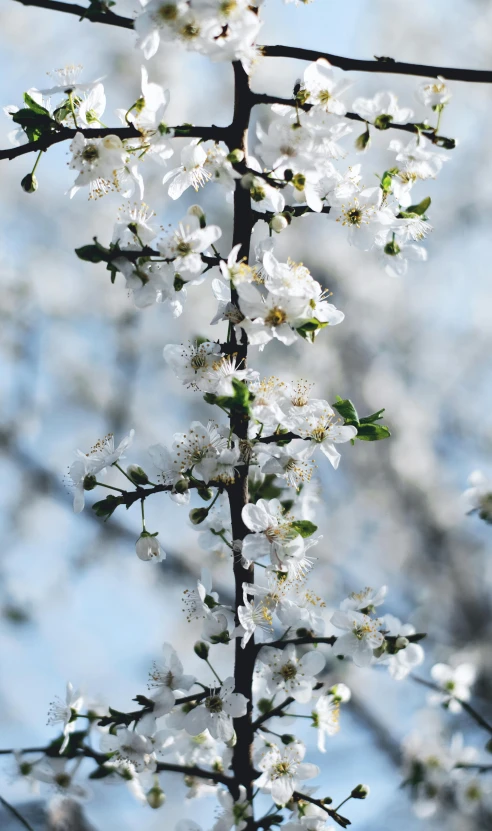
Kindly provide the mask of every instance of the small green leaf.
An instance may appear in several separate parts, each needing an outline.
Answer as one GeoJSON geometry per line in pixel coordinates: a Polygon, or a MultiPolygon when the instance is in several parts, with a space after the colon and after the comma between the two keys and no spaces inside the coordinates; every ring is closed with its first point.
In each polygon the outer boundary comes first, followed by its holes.
{"type": "Polygon", "coordinates": [[[49,111],[41,105],[39,104],[26,92],[23,97],[25,103],[30,110],[35,113],[39,115],[44,115],[50,117],[49,111]]]}
{"type": "Polygon", "coordinates": [[[365,423],[367,424],[360,424],[357,429],[358,429],[357,438],[366,441],[376,441],[388,438],[391,434],[387,426],[365,423]]]}
{"type": "Polygon", "coordinates": [[[337,401],[333,405],[334,409],[344,418],[345,422],[359,424],[359,419],[357,411],[353,403],[348,399],[340,399],[337,395],[337,401]]]}
{"type": "Polygon", "coordinates": [[[426,196],[420,203],[409,206],[404,213],[411,214],[416,214],[420,216],[425,214],[431,203],[431,198],[426,196]]]}
{"type": "Polygon", "coordinates": [[[100,248],[96,245],[86,245],[74,250],[76,254],[81,260],[88,262],[94,263],[107,262],[107,260],[102,254],[100,248]]]}
{"type": "Polygon", "coordinates": [[[108,519],[119,505],[123,504],[121,498],[111,495],[110,495],[103,499],[93,504],[92,508],[98,517],[108,519]]]}
{"type": "Polygon", "coordinates": [[[300,336],[309,341],[313,342],[316,334],[319,330],[326,327],[329,324],[325,322],[321,322],[315,318],[312,318],[304,323],[298,328],[296,330],[300,336]]]}
{"type": "Polygon", "coordinates": [[[381,419],[382,415],[385,411],[385,408],[384,408],[366,417],[360,418],[360,424],[370,424],[381,419]]]}
{"type": "Polygon", "coordinates": [[[306,520],[296,520],[290,524],[292,528],[294,528],[301,537],[306,538],[312,535],[316,531],[318,526],[311,522],[306,520]]]}

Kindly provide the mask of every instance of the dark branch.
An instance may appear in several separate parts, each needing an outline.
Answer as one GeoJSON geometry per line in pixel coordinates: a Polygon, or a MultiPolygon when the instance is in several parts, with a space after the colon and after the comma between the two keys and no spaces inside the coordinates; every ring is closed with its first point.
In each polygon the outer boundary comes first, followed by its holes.
{"type": "Polygon", "coordinates": [[[25,6],[32,6],[66,13],[75,15],[82,20],[86,20],[128,29],[132,29],[134,22],[131,18],[127,18],[114,13],[109,10],[106,12],[97,12],[90,9],[92,8],[69,3],[61,2],[57,0],[14,0],[25,6]]]}
{"type": "Polygon", "coordinates": [[[339,825],[344,828],[351,824],[350,820],[338,814],[336,810],[328,808],[322,801],[302,793],[295,791],[293,795],[293,800],[297,802],[302,801],[309,802],[321,808],[339,825]]]}
{"type": "Polygon", "coordinates": [[[492,735],[492,725],[475,710],[469,703],[447,691],[438,685],[421,677],[411,674],[410,678],[421,685],[440,693],[449,694],[449,696],[459,703],[464,711],[467,712],[474,721],[491,735],[492,735]]]}
{"type": "Polygon", "coordinates": [[[257,730],[263,723],[272,718],[278,716],[284,715],[284,711],[286,707],[291,706],[289,705],[295,701],[292,697],[288,697],[282,702],[274,708],[266,713],[263,714],[257,719],[253,722],[252,727],[253,730],[257,730]]]}
{"type": "MultiPolygon", "coordinates": [[[[73,139],[77,133],[81,133],[87,138],[101,138],[111,135],[117,135],[120,139],[143,138],[142,134],[133,126],[109,128],[82,128],[76,129],[60,126],[60,128],[35,141],[0,151],[0,160],[6,159],[10,160],[22,155],[33,152],[45,151],[50,147],[61,142],[73,139]]],[[[218,127],[214,125],[208,127],[170,127],[170,137],[181,137],[221,140],[227,128],[218,127]]]]}
{"type": "Polygon", "coordinates": [[[325,58],[333,65],[345,71],[356,71],[385,74],[398,74],[437,78],[442,76],[448,80],[452,80],[479,83],[492,83],[492,70],[477,70],[407,63],[397,61],[392,58],[378,57],[374,60],[365,60],[342,57],[329,53],[296,47],[273,45],[268,45],[259,48],[266,57],[282,57],[308,61],[315,61],[320,58],[325,58]]]}
{"type": "MultiPolygon", "coordinates": [[[[403,124],[389,122],[386,128],[394,129],[415,134],[420,134],[426,137],[434,144],[440,145],[444,142],[452,141],[441,136],[437,135],[435,130],[431,128],[422,130],[420,125],[411,122],[403,124]]],[[[255,97],[255,104],[268,104],[266,105],[280,104],[285,106],[296,107],[306,112],[312,109],[313,105],[307,104],[301,104],[294,99],[288,99],[276,96],[265,94],[257,94],[255,97]]],[[[346,112],[343,117],[351,120],[367,124],[379,130],[375,125],[368,121],[358,114],[354,112],[346,112]]]]}
{"type": "Polygon", "coordinates": [[[306,636],[304,637],[300,637],[293,639],[280,640],[267,643],[256,644],[256,648],[258,652],[264,647],[282,648],[288,645],[306,645],[327,644],[333,646],[337,640],[337,636],[319,637],[306,636]]]}

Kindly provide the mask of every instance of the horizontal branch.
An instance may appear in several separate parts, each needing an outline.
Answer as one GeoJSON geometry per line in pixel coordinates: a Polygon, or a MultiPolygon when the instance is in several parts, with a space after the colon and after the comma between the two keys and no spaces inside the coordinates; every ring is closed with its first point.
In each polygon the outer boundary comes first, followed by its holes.
{"type": "Polygon", "coordinates": [[[233,786],[235,782],[233,778],[216,771],[208,771],[196,766],[185,766],[177,764],[158,762],[156,767],[157,772],[164,772],[164,771],[180,773],[185,776],[206,779],[210,780],[218,784],[222,784],[229,788],[233,786]]]}
{"type": "MultiPolygon", "coordinates": [[[[390,121],[386,125],[385,129],[395,129],[401,131],[422,135],[429,139],[432,143],[439,145],[443,142],[451,141],[444,137],[437,135],[436,130],[431,128],[427,129],[421,129],[420,125],[412,122],[402,124],[390,121]]],[[[291,99],[265,94],[255,94],[255,104],[262,104],[271,105],[278,104],[295,108],[308,112],[314,107],[310,104],[300,104],[295,98],[291,99]]],[[[347,119],[367,124],[380,131],[373,123],[354,112],[346,112],[343,117],[347,119]]]]}
{"type": "MultiPolygon", "coordinates": [[[[315,62],[319,58],[325,58],[333,65],[346,71],[356,71],[385,74],[398,74],[437,78],[441,76],[449,80],[453,80],[477,83],[492,83],[492,71],[457,68],[400,62],[390,57],[377,57],[373,60],[348,58],[324,52],[296,47],[277,45],[258,45],[259,50],[265,57],[282,57],[315,62]]],[[[49,9],[75,15],[81,19],[128,29],[134,29],[134,20],[114,13],[109,10],[105,12],[98,12],[79,5],[51,0],[15,0],[23,5],[49,9]]]]}
{"type": "MultiPolygon", "coordinates": [[[[45,151],[50,147],[61,142],[72,140],[77,133],[82,133],[85,138],[102,138],[113,134],[123,140],[134,138],[143,138],[142,134],[133,126],[109,128],[98,127],[77,129],[60,126],[60,129],[47,134],[36,141],[26,143],[16,147],[0,150],[0,160],[6,159],[11,160],[19,156],[33,152],[45,151]]],[[[170,127],[170,137],[181,138],[200,138],[205,140],[209,139],[220,141],[226,134],[227,128],[215,126],[197,127],[185,125],[187,126],[170,127]]]]}
{"type": "Polygon", "coordinates": [[[14,0],[25,6],[33,6],[75,15],[82,20],[86,20],[128,29],[133,29],[134,23],[132,19],[116,14],[109,10],[106,12],[97,12],[90,9],[92,8],[69,3],[61,2],[57,0],[14,0]]]}
{"type": "Polygon", "coordinates": [[[24,753],[42,753],[46,752],[47,747],[31,747],[27,748],[18,749],[18,748],[0,749],[0,755],[13,754],[17,752],[24,753]]]}
{"type": "Polygon", "coordinates": [[[442,77],[451,80],[479,83],[492,83],[492,71],[417,64],[402,62],[386,57],[377,57],[373,60],[368,60],[348,58],[324,52],[302,48],[278,45],[259,46],[263,55],[267,57],[281,57],[309,61],[315,61],[321,58],[325,58],[333,65],[345,71],[355,71],[385,74],[398,74],[437,78],[442,77]]]}
{"type": "Polygon", "coordinates": [[[333,646],[337,640],[337,636],[321,637],[306,636],[293,639],[278,640],[266,643],[259,643],[255,645],[258,652],[265,647],[282,648],[288,645],[308,645],[327,644],[333,646]]]}
{"type": "Polygon", "coordinates": [[[437,692],[447,695],[461,705],[462,709],[480,726],[492,736],[492,725],[466,701],[452,694],[452,692],[445,690],[437,684],[415,675],[411,673],[410,678],[419,684],[437,692]]]}

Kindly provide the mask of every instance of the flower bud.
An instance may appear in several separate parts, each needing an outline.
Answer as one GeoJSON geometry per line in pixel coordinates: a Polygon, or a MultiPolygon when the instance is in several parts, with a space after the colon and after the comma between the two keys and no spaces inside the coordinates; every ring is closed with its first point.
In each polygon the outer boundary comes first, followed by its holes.
{"type": "Polygon", "coordinates": [[[38,187],[38,183],[36,178],[33,173],[28,173],[21,181],[21,186],[23,190],[27,193],[34,193],[38,187]]]}
{"type": "Polygon", "coordinates": [[[183,478],[177,481],[174,486],[174,491],[177,493],[182,494],[186,492],[189,488],[189,481],[188,479],[183,477],[183,478]]]}
{"type": "Polygon", "coordinates": [[[267,698],[261,698],[257,704],[260,713],[264,715],[272,710],[272,701],[267,698]]]}
{"type": "Polygon", "coordinates": [[[208,659],[209,651],[209,645],[202,641],[197,641],[194,646],[194,651],[197,656],[202,660],[206,661],[208,659]]]}
{"type": "Polygon", "coordinates": [[[164,803],[166,799],[165,795],[163,791],[157,783],[149,790],[146,796],[147,802],[151,808],[156,809],[160,808],[164,803]]]}
{"type": "Polygon", "coordinates": [[[351,798],[358,799],[364,799],[370,794],[370,790],[369,785],[359,784],[352,790],[351,794],[351,798]]]}
{"type": "Polygon", "coordinates": [[[395,645],[396,650],[400,650],[404,649],[408,646],[410,642],[407,638],[403,636],[399,636],[396,640],[395,645]]]}
{"type": "Polygon", "coordinates": [[[245,156],[244,152],[241,149],[237,148],[228,153],[227,160],[233,164],[239,163],[243,161],[245,156]]]}
{"type": "Polygon", "coordinates": [[[201,488],[197,488],[197,493],[199,497],[205,501],[210,501],[208,500],[212,499],[213,494],[210,488],[200,487],[201,488]]]}
{"type": "Polygon", "coordinates": [[[97,486],[97,482],[96,477],[94,474],[88,474],[84,477],[83,485],[83,489],[88,491],[92,490],[97,486]]]}
{"type": "Polygon", "coordinates": [[[333,803],[333,799],[330,797],[326,797],[321,800],[323,804],[328,805],[332,804],[333,803]]]}
{"type": "Polygon", "coordinates": [[[351,691],[348,686],[342,683],[338,683],[331,687],[328,691],[334,698],[337,703],[345,703],[349,701],[351,697],[351,691]]]}
{"type": "Polygon", "coordinates": [[[197,217],[199,219],[200,229],[206,227],[206,217],[205,213],[200,205],[194,204],[188,208],[187,214],[197,217]]]}
{"type": "Polygon", "coordinates": [[[284,172],[284,177],[285,181],[290,181],[292,180],[294,175],[292,170],[288,168],[284,172]]]}
{"type": "Polygon", "coordinates": [[[155,561],[160,561],[166,557],[165,553],[162,549],[157,539],[157,534],[151,534],[144,530],[136,543],[136,551],[137,555],[141,560],[146,561],[154,560],[155,561]]]}
{"type": "Polygon", "coordinates": [[[208,508],[195,508],[190,511],[189,516],[190,521],[194,524],[199,524],[203,522],[207,518],[208,514],[208,508]]]}
{"type": "Polygon", "coordinates": [[[285,216],[281,214],[276,214],[278,215],[273,216],[269,224],[272,230],[276,233],[280,233],[287,228],[289,223],[285,216]]]}
{"type": "Polygon", "coordinates": [[[237,743],[237,735],[235,729],[232,736],[228,741],[224,742],[228,748],[234,748],[237,743]]]}
{"type": "Polygon", "coordinates": [[[133,464],[128,466],[126,471],[128,476],[135,485],[145,485],[149,483],[148,477],[144,470],[138,465],[133,464]]]}
{"type": "Polygon", "coordinates": [[[296,741],[296,737],[291,734],[284,734],[281,736],[281,740],[284,745],[288,745],[296,741]]]}
{"type": "Polygon", "coordinates": [[[363,152],[369,147],[371,139],[369,129],[366,129],[366,131],[357,137],[355,141],[355,149],[359,152],[363,152]]]}

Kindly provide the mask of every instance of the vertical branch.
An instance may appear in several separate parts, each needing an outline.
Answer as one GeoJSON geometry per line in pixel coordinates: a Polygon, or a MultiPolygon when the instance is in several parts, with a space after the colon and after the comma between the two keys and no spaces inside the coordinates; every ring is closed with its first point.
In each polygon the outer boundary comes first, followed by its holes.
{"type": "MultiPolygon", "coordinates": [[[[250,640],[245,649],[241,648],[240,638],[235,641],[235,690],[248,698],[248,710],[245,716],[234,721],[237,738],[233,756],[233,770],[237,785],[242,785],[246,788],[248,799],[252,798],[253,767],[252,762],[252,683],[255,660],[254,638],[250,640]]],[[[234,115],[229,134],[229,150],[239,149],[247,153],[247,132],[254,99],[249,87],[249,79],[240,62],[233,62],[235,84],[234,115]]],[[[249,189],[242,187],[240,179],[235,182],[233,232],[233,245],[241,244],[239,257],[248,260],[253,222],[249,189]]],[[[243,464],[236,473],[235,482],[228,488],[233,540],[242,540],[249,531],[242,521],[242,508],[249,502],[248,485],[248,464],[243,464]]],[[[237,609],[243,602],[243,582],[252,583],[254,579],[254,566],[245,569],[236,555],[234,565],[236,624],[238,624],[237,609]]],[[[242,415],[232,415],[230,421],[231,430],[241,441],[247,439],[249,418],[242,415]]],[[[239,344],[232,329],[231,344],[242,367],[246,366],[248,341],[244,329],[239,344]]],[[[235,288],[231,286],[231,301],[237,305],[238,297],[235,288]]]]}

